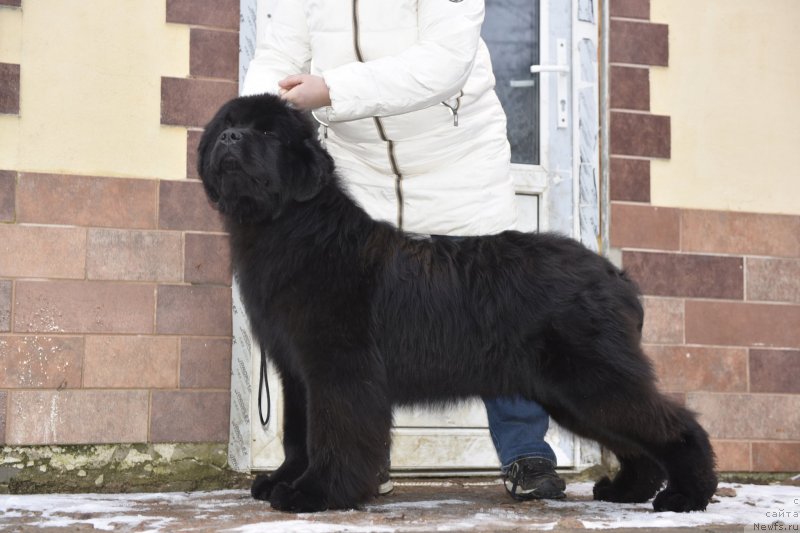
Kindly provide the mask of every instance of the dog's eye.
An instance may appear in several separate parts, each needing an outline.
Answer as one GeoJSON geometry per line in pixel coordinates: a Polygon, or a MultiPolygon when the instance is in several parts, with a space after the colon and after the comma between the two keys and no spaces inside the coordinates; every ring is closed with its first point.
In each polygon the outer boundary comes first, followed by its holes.
{"type": "Polygon", "coordinates": [[[263,135],[277,138],[277,136],[274,132],[268,131],[262,131],[263,135]]]}

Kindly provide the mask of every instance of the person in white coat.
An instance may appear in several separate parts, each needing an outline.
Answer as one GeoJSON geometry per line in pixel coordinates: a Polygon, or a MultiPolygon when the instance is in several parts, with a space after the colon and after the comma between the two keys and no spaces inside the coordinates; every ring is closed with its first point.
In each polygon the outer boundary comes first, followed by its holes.
{"type": "MultiPolygon", "coordinates": [[[[484,0],[270,0],[266,25],[259,26],[257,48],[244,81],[243,94],[276,93],[298,108],[311,110],[321,125],[321,135],[351,196],[374,218],[390,222],[405,231],[433,238],[450,238],[497,233],[515,227],[516,216],[505,115],[496,94],[489,52],[480,35],[484,14],[484,0]]],[[[506,488],[515,499],[563,498],[565,485],[555,472],[556,456],[544,439],[550,418],[538,404],[518,398],[484,398],[491,433],[502,467],[506,488]]],[[[392,489],[387,471],[382,473],[382,493],[392,489]]]]}

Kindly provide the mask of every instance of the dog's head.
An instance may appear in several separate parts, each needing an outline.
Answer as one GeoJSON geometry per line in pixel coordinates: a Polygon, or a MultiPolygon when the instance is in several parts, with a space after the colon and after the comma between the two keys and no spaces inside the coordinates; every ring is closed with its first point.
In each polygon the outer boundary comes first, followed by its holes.
{"type": "Polygon", "coordinates": [[[317,141],[317,129],[305,114],[288,106],[277,96],[266,94],[236,98],[223,105],[206,127],[198,148],[198,170],[209,198],[220,212],[238,221],[249,222],[277,219],[290,202],[306,202],[317,195],[333,171],[333,161],[317,141]]]}

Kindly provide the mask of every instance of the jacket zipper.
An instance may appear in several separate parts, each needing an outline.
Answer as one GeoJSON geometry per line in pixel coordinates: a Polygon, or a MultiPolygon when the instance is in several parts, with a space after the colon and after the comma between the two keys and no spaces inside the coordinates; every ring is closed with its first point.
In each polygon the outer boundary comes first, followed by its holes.
{"type": "MultiPolygon", "coordinates": [[[[395,175],[395,189],[397,201],[397,227],[402,230],[403,226],[403,212],[404,208],[402,184],[403,177],[399,169],[395,155],[394,142],[386,137],[385,130],[379,117],[373,117],[377,129],[380,137],[387,145],[388,156],[392,171],[395,175]]],[[[365,62],[360,49],[358,15],[358,0],[353,0],[352,5],[353,35],[353,42],[356,56],[359,62],[365,62]]]]}

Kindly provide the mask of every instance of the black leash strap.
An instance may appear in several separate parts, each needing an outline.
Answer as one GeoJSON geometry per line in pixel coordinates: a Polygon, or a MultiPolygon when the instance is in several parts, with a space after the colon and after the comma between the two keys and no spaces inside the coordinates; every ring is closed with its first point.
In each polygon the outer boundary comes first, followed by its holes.
{"type": "Polygon", "coordinates": [[[271,414],[271,408],[269,388],[267,373],[266,353],[263,347],[261,347],[261,353],[260,372],[258,396],[258,408],[260,421],[263,427],[267,426],[270,420],[271,414]],[[266,417],[264,417],[262,407],[262,392],[266,392],[266,396],[267,408],[266,417]]]}

